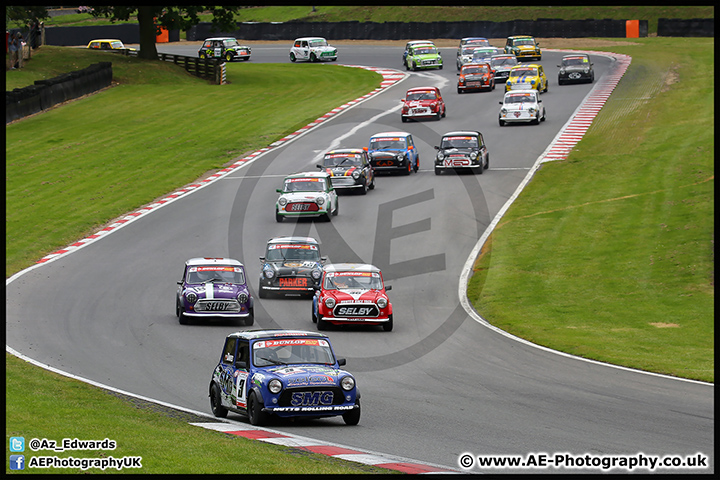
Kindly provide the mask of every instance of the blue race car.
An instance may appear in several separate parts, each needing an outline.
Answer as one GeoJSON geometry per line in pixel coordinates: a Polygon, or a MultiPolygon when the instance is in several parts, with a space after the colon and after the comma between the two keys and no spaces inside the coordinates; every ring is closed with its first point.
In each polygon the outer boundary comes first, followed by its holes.
{"type": "Polygon", "coordinates": [[[370,158],[370,162],[376,173],[398,171],[404,175],[408,175],[419,170],[419,152],[414,143],[412,135],[406,132],[395,131],[378,133],[372,136],[369,141],[369,147],[367,148],[370,158]]]}
{"type": "Polygon", "coordinates": [[[246,415],[252,425],[264,425],[274,416],[284,418],[292,417],[321,418],[341,415],[347,425],[358,425],[361,412],[359,391],[354,376],[339,368],[346,363],[345,359],[336,357],[327,336],[316,332],[277,329],[240,331],[226,337],[219,362],[213,372],[209,387],[211,409],[214,416],[224,418],[231,411],[246,415]]]}

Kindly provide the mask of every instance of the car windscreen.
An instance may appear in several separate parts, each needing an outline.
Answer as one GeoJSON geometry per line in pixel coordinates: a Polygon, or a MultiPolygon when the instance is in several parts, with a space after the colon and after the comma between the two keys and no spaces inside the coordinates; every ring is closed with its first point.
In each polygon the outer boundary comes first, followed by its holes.
{"type": "Polygon", "coordinates": [[[223,42],[225,47],[228,48],[236,46],[240,45],[239,44],[236,39],[228,39],[223,42]]]}
{"type": "Polygon", "coordinates": [[[587,64],[588,62],[586,58],[584,57],[570,57],[568,58],[563,58],[562,63],[563,66],[573,66],[587,64]]]}
{"type": "Polygon", "coordinates": [[[518,64],[517,58],[513,57],[502,57],[500,58],[495,58],[491,60],[492,62],[492,66],[514,66],[518,64]]]}
{"type": "Polygon", "coordinates": [[[518,103],[536,103],[535,97],[531,94],[512,94],[514,95],[509,95],[505,97],[504,102],[505,104],[518,103]]]}
{"type": "Polygon", "coordinates": [[[361,155],[356,153],[339,153],[337,154],[326,154],[323,160],[323,164],[325,167],[348,166],[360,166],[362,162],[361,161],[361,155]]]}
{"type": "Polygon", "coordinates": [[[417,47],[413,50],[415,55],[421,55],[434,54],[438,53],[434,47],[417,47]]]}
{"type": "Polygon", "coordinates": [[[464,74],[485,74],[489,73],[489,69],[485,66],[467,66],[462,69],[461,73],[464,74]]]}
{"type": "Polygon", "coordinates": [[[266,254],[266,260],[271,261],[287,261],[289,260],[307,262],[315,262],[320,261],[319,249],[316,245],[298,244],[272,244],[268,246],[266,254]]]}
{"type": "Polygon", "coordinates": [[[310,47],[316,47],[327,46],[328,44],[326,40],[310,40],[309,43],[310,47]]]}
{"type": "Polygon", "coordinates": [[[209,265],[205,266],[192,266],[188,268],[187,277],[186,282],[191,284],[210,283],[222,283],[245,284],[244,273],[243,268],[236,266],[209,265]]]}
{"type": "Polygon", "coordinates": [[[321,192],[325,190],[325,183],[323,179],[317,178],[293,178],[291,179],[286,179],[284,185],[284,192],[321,192]]]}
{"type": "Polygon", "coordinates": [[[514,69],[510,71],[510,76],[513,77],[518,77],[529,76],[533,77],[538,75],[537,70],[538,69],[530,68],[524,68],[520,69],[514,69]]]}
{"type": "Polygon", "coordinates": [[[437,98],[435,92],[429,91],[423,92],[411,92],[407,94],[406,101],[423,100],[433,100],[437,98]]]}
{"type": "Polygon", "coordinates": [[[372,289],[379,290],[383,288],[381,278],[378,273],[370,272],[354,272],[330,272],[326,273],[324,281],[323,288],[327,290],[346,290],[350,289],[355,290],[367,290],[372,289]]]}
{"type": "Polygon", "coordinates": [[[477,137],[473,136],[449,136],[442,139],[440,147],[443,149],[458,148],[478,148],[478,141],[477,137]]]}
{"type": "Polygon", "coordinates": [[[283,338],[279,339],[257,340],[253,345],[252,363],[257,367],[263,367],[277,365],[310,364],[318,364],[331,365],[335,364],[335,358],[328,342],[324,339],[312,338],[283,338]]]}
{"type": "Polygon", "coordinates": [[[528,39],[520,39],[514,41],[514,45],[517,46],[534,46],[535,44],[534,40],[528,39]]]}
{"type": "Polygon", "coordinates": [[[398,150],[402,150],[406,148],[406,143],[404,139],[395,137],[382,137],[380,138],[371,138],[370,143],[370,150],[393,149],[398,150]]]}

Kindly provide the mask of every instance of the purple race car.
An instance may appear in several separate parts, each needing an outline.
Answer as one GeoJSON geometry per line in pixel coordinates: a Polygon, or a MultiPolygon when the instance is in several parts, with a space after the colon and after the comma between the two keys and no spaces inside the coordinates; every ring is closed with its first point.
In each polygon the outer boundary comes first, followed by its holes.
{"type": "Polygon", "coordinates": [[[182,279],[179,284],[176,296],[176,313],[180,324],[188,324],[191,319],[212,318],[230,318],[241,319],[245,325],[253,325],[254,321],[253,299],[248,288],[243,264],[236,260],[228,258],[193,258],[186,261],[182,279]]]}

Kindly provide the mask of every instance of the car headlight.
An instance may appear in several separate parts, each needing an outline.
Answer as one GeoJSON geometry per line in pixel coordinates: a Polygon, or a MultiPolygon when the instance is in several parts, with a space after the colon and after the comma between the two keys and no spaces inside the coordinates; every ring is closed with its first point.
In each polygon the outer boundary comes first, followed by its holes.
{"type": "Polygon", "coordinates": [[[237,295],[237,299],[239,303],[243,304],[247,302],[249,297],[248,296],[246,293],[242,292],[237,295]]]}
{"type": "Polygon", "coordinates": [[[380,298],[379,298],[377,302],[377,306],[382,309],[387,307],[388,302],[386,298],[382,297],[380,298]]]}
{"type": "Polygon", "coordinates": [[[470,159],[474,161],[478,156],[478,152],[474,151],[470,153],[470,159]]]}
{"type": "Polygon", "coordinates": [[[529,112],[530,114],[534,114],[536,111],[536,109],[531,107],[530,109],[529,107],[529,112]]]}
{"type": "Polygon", "coordinates": [[[315,200],[315,201],[317,204],[317,205],[321,206],[325,203],[325,199],[322,197],[317,197],[315,200]]]}
{"type": "Polygon", "coordinates": [[[506,84],[507,86],[511,86],[512,84],[513,83],[509,80],[507,80],[506,84]]]}
{"type": "Polygon", "coordinates": [[[585,68],[584,71],[584,73],[587,73],[585,74],[589,73],[589,68],[585,68]]]}
{"type": "Polygon", "coordinates": [[[325,300],[325,306],[328,308],[332,308],[334,307],[336,303],[334,298],[330,297],[325,300]]]}
{"type": "Polygon", "coordinates": [[[503,115],[507,114],[507,109],[504,107],[502,107],[500,111],[503,115]]]}
{"type": "Polygon", "coordinates": [[[197,300],[198,298],[196,293],[192,292],[187,292],[185,295],[186,300],[191,304],[194,304],[197,300]]]}
{"type": "Polygon", "coordinates": [[[278,201],[278,204],[283,207],[288,203],[287,199],[285,197],[281,197],[278,201]]]}
{"type": "Polygon", "coordinates": [[[443,152],[439,152],[437,155],[437,160],[441,160],[440,161],[444,160],[445,156],[443,152]]]}
{"type": "Polygon", "coordinates": [[[343,390],[348,391],[352,390],[355,386],[355,381],[353,377],[349,376],[346,376],[341,379],[340,383],[343,390]]]}
{"type": "Polygon", "coordinates": [[[263,273],[266,278],[270,279],[274,277],[275,273],[273,268],[269,266],[267,266],[263,269],[263,273]]]}
{"type": "Polygon", "coordinates": [[[356,181],[360,176],[360,172],[357,170],[356,170],[352,172],[352,176],[356,181]]]}
{"type": "Polygon", "coordinates": [[[312,270],[311,275],[313,279],[317,280],[321,277],[322,273],[322,271],[318,269],[314,269],[316,270],[312,270]]]}
{"type": "Polygon", "coordinates": [[[268,389],[271,393],[275,394],[279,393],[282,389],[282,384],[280,380],[276,379],[273,379],[269,381],[268,385],[268,389]]]}

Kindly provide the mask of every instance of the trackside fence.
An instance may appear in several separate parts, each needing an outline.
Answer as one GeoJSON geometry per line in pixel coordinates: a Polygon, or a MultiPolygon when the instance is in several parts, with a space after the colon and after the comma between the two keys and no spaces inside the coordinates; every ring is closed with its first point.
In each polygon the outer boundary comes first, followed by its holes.
{"type": "MultiPolygon", "coordinates": [[[[110,86],[112,82],[112,62],[99,62],[83,69],[71,72],[49,79],[35,81],[33,85],[11,91],[6,91],[6,124],[25,117],[48,109],[60,103],[77,98],[110,86]]],[[[158,58],[162,61],[170,62],[183,67],[185,71],[192,75],[208,80],[218,85],[226,83],[225,63],[216,59],[203,59],[192,57],[159,53],[158,58]]],[[[115,50],[114,53],[133,56],[138,54],[133,50],[115,50]]]]}

